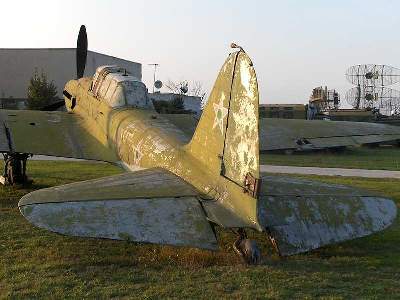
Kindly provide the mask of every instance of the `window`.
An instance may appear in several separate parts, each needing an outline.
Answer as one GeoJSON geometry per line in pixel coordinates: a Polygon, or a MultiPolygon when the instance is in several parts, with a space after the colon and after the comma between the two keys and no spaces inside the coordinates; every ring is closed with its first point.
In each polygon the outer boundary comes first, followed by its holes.
{"type": "Polygon", "coordinates": [[[117,82],[115,80],[111,80],[110,84],[107,91],[106,96],[105,94],[105,99],[107,99],[107,100],[112,98],[115,91],[117,87],[117,82]]]}
{"type": "Polygon", "coordinates": [[[106,99],[110,106],[114,108],[121,107],[125,106],[126,105],[123,87],[122,85],[118,84],[116,87],[115,92],[114,92],[112,97],[107,99],[106,99]]]}
{"type": "Polygon", "coordinates": [[[106,78],[102,83],[100,89],[99,88],[99,93],[98,95],[99,97],[104,99],[111,82],[111,80],[106,78]]]}

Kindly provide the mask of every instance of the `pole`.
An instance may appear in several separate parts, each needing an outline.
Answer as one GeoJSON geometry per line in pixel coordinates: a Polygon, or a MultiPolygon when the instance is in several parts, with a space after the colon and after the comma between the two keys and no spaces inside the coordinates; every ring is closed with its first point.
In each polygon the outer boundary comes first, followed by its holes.
{"type": "Polygon", "coordinates": [[[154,63],[150,64],[147,64],[153,66],[154,66],[153,81],[153,93],[155,92],[155,88],[156,74],[156,70],[159,65],[158,63],[154,63]]]}

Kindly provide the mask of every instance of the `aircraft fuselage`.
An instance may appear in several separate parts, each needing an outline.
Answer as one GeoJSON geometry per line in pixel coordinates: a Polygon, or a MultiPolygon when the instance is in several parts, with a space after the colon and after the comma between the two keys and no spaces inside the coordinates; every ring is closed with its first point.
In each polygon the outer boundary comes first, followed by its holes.
{"type": "Polygon", "coordinates": [[[159,167],[167,170],[182,178],[201,192],[204,203],[209,203],[209,206],[205,205],[205,209],[214,205],[219,205],[218,211],[226,210],[225,215],[213,216],[210,210],[209,220],[221,225],[220,219],[224,218],[224,225],[228,227],[226,221],[231,219],[233,224],[241,223],[242,227],[248,227],[263,230],[257,220],[256,209],[257,200],[244,192],[242,187],[206,167],[189,152],[187,146],[182,141],[182,132],[162,115],[151,109],[141,109],[128,107],[112,108],[104,101],[95,97],[90,93],[91,78],[69,81],[64,89],[77,99],[72,100],[65,97],[66,107],[70,113],[78,114],[91,134],[102,143],[115,151],[121,161],[122,166],[132,171],[142,168],[150,168],[159,167]]]}

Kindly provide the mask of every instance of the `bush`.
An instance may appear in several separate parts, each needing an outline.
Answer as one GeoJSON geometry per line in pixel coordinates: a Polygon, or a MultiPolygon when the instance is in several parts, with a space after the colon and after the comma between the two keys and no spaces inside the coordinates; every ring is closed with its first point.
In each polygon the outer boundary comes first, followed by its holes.
{"type": "Polygon", "coordinates": [[[42,71],[40,75],[36,69],[33,75],[30,80],[28,88],[28,101],[27,99],[28,108],[34,110],[39,110],[46,106],[51,104],[57,100],[57,88],[53,81],[49,82],[48,81],[46,74],[42,71]]]}

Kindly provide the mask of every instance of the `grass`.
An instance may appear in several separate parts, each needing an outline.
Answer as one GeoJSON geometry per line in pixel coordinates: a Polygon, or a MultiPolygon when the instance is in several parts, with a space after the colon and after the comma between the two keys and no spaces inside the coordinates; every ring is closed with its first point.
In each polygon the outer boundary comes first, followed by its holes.
{"type": "Polygon", "coordinates": [[[290,155],[273,153],[261,154],[260,158],[261,164],[297,166],[322,167],[353,168],[368,169],[391,170],[400,171],[400,149],[397,147],[381,147],[373,148],[357,147],[343,150],[342,152],[304,152],[296,152],[290,155]]]}
{"type": "MultiPolygon", "coordinates": [[[[387,299],[400,298],[400,224],[398,219],[390,229],[372,236],[320,249],[307,254],[281,259],[270,248],[264,235],[252,232],[252,236],[257,239],[265,255],[262,265],[254,267],[245,267],[233,252],[231,245],[235,238],[231,232],[219,231],[221,250],[216,253],[194,249],[130,243],[124,242],[66,237],[33,227],[18,212],[17,203],[20,197],[33,189],[119,173],[119,169],[106,164],[59,162],[33,162],[29,163],[29,173],[36,182],[30,189],[18,189],[0,186],[0,297],[5,298],[144,298],[152,299],[165,298],[282,298],[291,299],[295,298],[352,299],[356,298],[387,299]]],[[[327,178],[315,176],[307,176],[321,181],[349,184],[378,191],[393,198],[400,204],[400,181],[350,178],[327,178]]]]}

